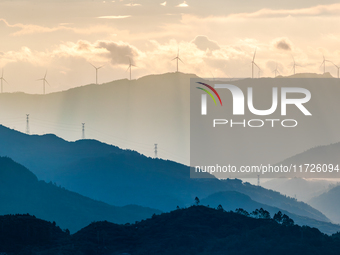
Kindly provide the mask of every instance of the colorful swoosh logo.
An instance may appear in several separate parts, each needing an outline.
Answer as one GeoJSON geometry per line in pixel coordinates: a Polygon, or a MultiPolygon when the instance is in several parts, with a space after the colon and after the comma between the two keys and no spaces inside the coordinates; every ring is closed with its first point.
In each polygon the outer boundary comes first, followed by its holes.
{"type": "MultiPolygon", "coordinates": [[[[214,92],[214,93],[218,98],[221,105],[222,107],[222,102],[220,97],[216,90],[211,86],[207,84],[201,82],[197,82],[197,83],[205,86],[210,89],[210,90],[214,92]]],[[[213,100],[215,104],[216,105],[217,105],[216,101],[213,95],[212,94],[212,93],[205,89],[198,87],[197,88],[202,90],[206,92],[206,93],[210,95],[213,100]]]]}

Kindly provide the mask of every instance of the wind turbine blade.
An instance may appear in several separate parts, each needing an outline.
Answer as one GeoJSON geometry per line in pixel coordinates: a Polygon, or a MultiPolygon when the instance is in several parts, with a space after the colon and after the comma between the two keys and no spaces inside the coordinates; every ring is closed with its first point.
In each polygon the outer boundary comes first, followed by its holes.
{"type": "Polygon", "coordinates": [[[253,57],[253,62],[254,62],[256,54],[257,49],[256,47],[253,57]]]}
{"type": "Polygon", "coordinates": [[[131,67],[131,65],[129,65],[126,71],[128,71],[131,67]]]}
{"type": "Polygon", "coordinates": [[[40,78],[42,79],[37,79],[36,81],[44,80],[44,78],[40,78]]]}
{"type": "Polygon", "coordinates": [[[45,82],[50,86],[51,86],[46,79],[45,78],[45,82]]]}
{"type": "Polygon", "coordinates": [[[4,71],[2,67],[2,76],[3,78],[4,71]]]}
{"type": "Polygon", "coordinates": [[[2,76],[1,79],[7,83],[8,84],[9,84],[2,76]]]}
{"type": "Polygon", "coordinates": [[[261,70],[259,66],[254,62],[252,63],[261,70]]]}
{"type": "Polygon", "coordinates": [[[47,70],[46,70],[44,78],[45,79],[47,74],[47,70]]]}
{"type": "Polygon", "coordinates": [[[179,57],[178,59],[184,64],[184,63],[179,57]]]}
{"type": "Polygon", "coordinates": [[[178,58],[176,56],[175,58],[170,61],[172,61],[178,58]]]}
{"type": "Polygon", "coordinates": [[[325,63],[325,59],[321,64],[320,67],[325,63]]]}
{"type": "Polygon", "coordinates": [[[104,65],[97,68],[98,69],[99,69],[103,67],[104,67],[104,65]]]}
{"type": "Polygon", "coordinates": [[[96,69],[97,69],[94,65],[90,63],[90,65],[94,67],[96,69]]]}

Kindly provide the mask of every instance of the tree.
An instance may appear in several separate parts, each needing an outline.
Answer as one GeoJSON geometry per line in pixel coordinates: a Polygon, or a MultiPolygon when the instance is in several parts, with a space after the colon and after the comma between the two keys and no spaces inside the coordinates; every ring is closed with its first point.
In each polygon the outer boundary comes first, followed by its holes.
{"type": "Polygon", "coordinates": [[[282,223],[282,213],[280,210],[278,213],[274,214],[274,217],[273,218],[276,222],[281,223],[282,223]]]}
{"type": "Polygon", "coordinates": [[[259,210],[257,209],[250,214],[253,215],[254,218],[258,218],[260,213],[259,214],[259,210]]]}
{"type": "Polygon", "coordinates": [[[294,225],[294,221],[291,219],[285,214],[282,216],[282,225],[287,226],[292,226],[294,225]]]}
{"type": "Polygon", "coordinates": [[[249,216],[249,213],[245,210],[241,208],[239,208],[234,211],[238,214],[240,214],[245,216],[249,216]]]}
{"type": "Polygon", "coordinates": [[[221,204],[219,204],[217,208],[217,210],[222,210],[223,212],[223,208],[221,204]]]}
{"type": "Polygon", "coordinates": [[[270,213],[262,208],[260,208],[259,213],[259,217],[265,219],[270,219],[270,213]]]}
{"type": "Polygon", "coordinates": [[[200,201],[198,197],[195,197],[195,204],[198,205],[199,205],[200,201]]]}

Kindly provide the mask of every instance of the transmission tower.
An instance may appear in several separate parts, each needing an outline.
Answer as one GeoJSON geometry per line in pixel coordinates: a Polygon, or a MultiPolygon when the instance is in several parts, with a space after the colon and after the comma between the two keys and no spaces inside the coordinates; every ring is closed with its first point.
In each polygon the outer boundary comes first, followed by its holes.
{"type": "Polygon", "coordinates": [[[82,123],[82,139],[85,139],[85,123],[82,123]]]}
{"type": "Polygon", "coordinates": [[[258,176],[257,182],[257,186],[260,186],[260,175],[256,175],[258,176]]]}
{"type": "Polygon", "coordinates": [[[158,152],[157,144],[153,144],[156,146],[154,148],[155,158],[158,158],[157,152],[158,152]]]}
{"type": "Polygon", "coordinates": [[[29,119],[29,114],[26,114],[26,134],[30,135],[28,134],[30,134],[29,119]]]}

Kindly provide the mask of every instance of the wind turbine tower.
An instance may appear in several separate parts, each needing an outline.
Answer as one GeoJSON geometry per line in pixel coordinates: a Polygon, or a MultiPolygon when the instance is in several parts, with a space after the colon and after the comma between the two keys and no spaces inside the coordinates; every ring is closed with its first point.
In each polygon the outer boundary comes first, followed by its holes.
{"type": "Polygon", "coordinates": [[[8,85],[8,83],[4,78],[3,76],[4,72],[2,68],[2,75],[0,79],[1,81],[1,93],[3,93],[3,81],[5,81],[8,85]]]}
{"type": "Polygon", "coordinates": [[[98,70],[104,66],[97,67],[92,64],[91,65],[95,68],[96,74],[96,86],[98,83],[98,70]]]}
{"type": "Polygon", "coordinates": [[[46,82],[49,86],[50,85],[46,79],[47,71],[47,69],[43,78],[37,80],[42,80],[43,82],[43,94],[45,94],[45,84],[46,82]]]}
{"type": "Polygon", "coordinates": [[[277,74],[281,73],[278,71],[278,65],[276,62],[276,68],[271,72],[274,72],[275,77],[274,75],[275,79],[277,76],[277,74]]]}
{"type": "Polygon", "coordinates": [[[325,73],[325,66],[326,60],[323,54],[323,61],[320,66],[320,68],[323,64],[324,68],[324,72],[322,73],[325,73]]]}
{"type": "Polygon", "coordinates": [[[155,147],[154,148],[155,158],[158,158],[158,147],[157,149],[158,144],[154,144],[155,147]]]}
{"type": "Polygon", "coordinates": [[[294,72],[294,76],[296,73],[296,66],[298,66],[295,61],[294,57],[292,54],[293,61],[293,65],[292,69],[294,72]]]}
{"type": "Polygon", "coordinates": [[[29,119],[29,114],[26,114],[26,134],[29,135],[30,134],[29,119]]]}
{"type": "Polygon", "coordinates": [[[258,66],[259,71],[260,70],[259,66],[255,63],[255,59],[257,48],[255,50],[251,64],[252,64],[252,78],[254,78],[254,64],[257,68],[258,66]]]}
{"type": "Polygon", "coordinates": [[[332,63],[337,69],[337,77],[339,80],[339,71],[340,67],[334,63],[330,61],[328,62],[332,63]]]}
{"type": "Polygon", "coordinates": [[[127,69],[128,71],[130,68],[130,81],[131,79],[131,72],[132,66],[135,67],[137,67],[133,64],[132,63],[130,57],[129,59],[129,65],[127,69]]]}
{"type": "Polygon", "coordinates": [[[179,54],[179,48],[178,51],[177,55],[173,60],[172,58],[172,62],[174,60],[176,60],[177,64],[177,67],[176,72],[178,72],[179,68],[178,69],[179,65],[179,61],[180,61],[184,64],[182,60],[180,59],[179,54]]]}
{"type": "Polygon", "coordinates": [[[82,123],[82,139],[85,139],[85,123],[82,123]]]}

